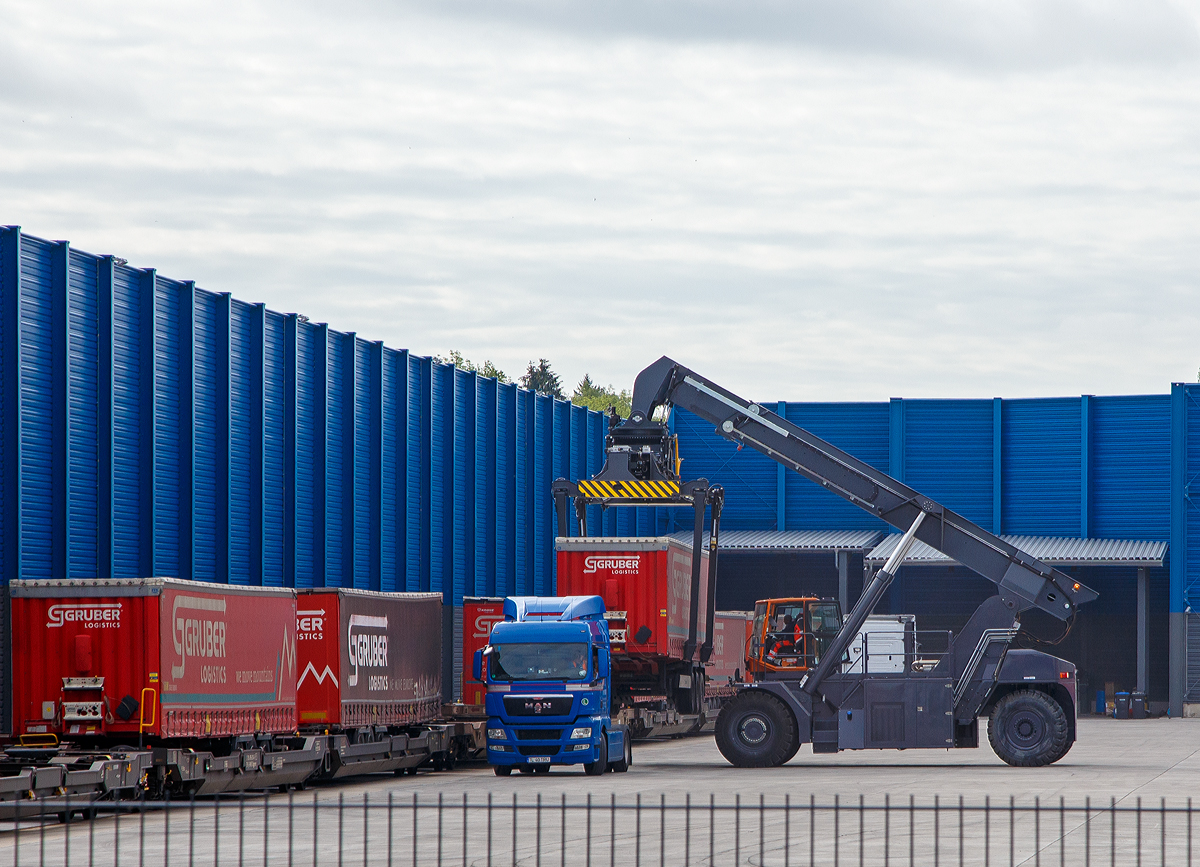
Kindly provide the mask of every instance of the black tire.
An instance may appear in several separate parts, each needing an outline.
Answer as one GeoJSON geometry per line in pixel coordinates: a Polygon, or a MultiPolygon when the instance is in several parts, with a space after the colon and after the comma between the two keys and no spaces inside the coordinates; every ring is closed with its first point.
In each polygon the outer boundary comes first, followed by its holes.
{"type": "Polygon", "coordinates": [[[1009,765],[1021,767],[1038,767],[1052,764],[1064,756],[1070,748],[1068,720],[1062,707],[1047,694],[1032,690],[1020,690],[1004,696],[997,702],[990,717],[988,737],[994,752],[1009,765]]]}
{"type": "Polygon", "coordinates": [[[548,765],[540,765],[535,767],[534,773],[543,775],[550,773],[551,767],[548,765]]]}
{"type": "Polygon", "coordinates": [[[512,771],[512,766],[506,765],[497,765],[493,767],[495,775],[503,777],[511,775],[512,771]]]}
{"type": "Polygon", "coordinates": [[[722,708],[716,722],[715,735],[718,749],[730,763],[738,767],[775,767],[784,764],[796,754],[800,745],[796,722],[792,713],[780,700],[760,690],[749,690],[738,694],[722,708]]]}
{"type": "Polygon", "coordinates": [[[627,772],[632,764],[632,743],[628,731],[625,731],[624,740],[623,759],[612,764],[612,770],[617,773],[623,773],[627,772]]]}
{"type": "Polygon", "coordinates": [[[602,736],[600,747],[600,758],[595,762],[585,764],[584,767],[586,775],[603,775],[608,769],[608,744],[607,733],[602,736]]]}

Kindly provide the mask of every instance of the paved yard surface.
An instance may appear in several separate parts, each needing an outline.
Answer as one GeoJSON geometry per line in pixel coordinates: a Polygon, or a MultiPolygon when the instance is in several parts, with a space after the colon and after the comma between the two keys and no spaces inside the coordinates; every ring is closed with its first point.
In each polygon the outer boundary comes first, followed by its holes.
{"type": "Polygon", "coordinates": [[[294,794],[290,810],[287,796],[247,797],[244,804],[203,802],[175,813],[100,817],[94,824],[0,829],[0,867],[6,864],[296,864],[413,864],[514,864],[540,864],[810,864],[921,864],[1093,863],[1139,863],[1176,865],[1200,862],[1200,852],[1191,857],[1193,825],[1190,812],[1159,812],[1163,798],[1170,809],[1185,808],[1193,796],[1200,814],[1200,719],[1123,721],[1083,717],[1076,746],[1061,762],[1044,769],[1010,769],[985,745],[977,750],[840,753],[815,757],[807,746],[785,768],[741,771],[726,764],[709,736],[637,745],[630,773],[591,779],[578,770],[496,778],[485,765],[410,777],[380,777],[294,794]],[[1035,798],[1044,810],[1034,815],[1035,798]]]}

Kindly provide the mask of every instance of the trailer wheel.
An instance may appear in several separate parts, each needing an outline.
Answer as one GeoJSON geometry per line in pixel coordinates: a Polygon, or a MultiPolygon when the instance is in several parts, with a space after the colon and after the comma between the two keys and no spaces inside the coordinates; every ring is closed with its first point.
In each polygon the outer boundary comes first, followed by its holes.
{"type": "Polygon", "coordinates": [[[792,758],[800,747],[796,723],[792,714],[778,699],[762,691],[750,690],[738,694],[722,708],[716,722],[715,735],[719,750],[730,763],[738,767],[773,767],[782,765],[792,758]]]}
{"type": "Polygon", "coordinates": [[[997,755],[1010,766],[1037,767],[1051,764],[1063,757],[1070,748],[1068,721],[1062,707],[1052,698],[1044,693],[1032,690],[1021,690],[1006,695],[999,700],[991,714],[988,735],[990,744],[997,755]]]}
{"type": "Polygon", "coordinates": [[[608,741],[607,734],[603,734],[599,750],[600,756],[596,762],[586,763],[584,767],[586,775],[603,775],[608,769],[608,741]]]}
{"type": "Polygon", "coordinates": [[[497,765],[492,767],[496,776],[509,776],[512,772],[512,766],[504,765],[497,765]]]}

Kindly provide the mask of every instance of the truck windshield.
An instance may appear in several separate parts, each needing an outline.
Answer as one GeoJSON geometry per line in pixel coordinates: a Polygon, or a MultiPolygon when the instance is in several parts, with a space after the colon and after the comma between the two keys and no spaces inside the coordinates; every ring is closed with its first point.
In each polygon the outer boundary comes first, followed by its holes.
{"type": "Polygon", "coordinates": [[[586,677],[588,673],[588,645],[584,643],[569,643],[559,644],[545,643],[507,644],[494,645],[489,664],[490,675],[493,680],[506,680],[513,681],[578,680],[586,677]]]}

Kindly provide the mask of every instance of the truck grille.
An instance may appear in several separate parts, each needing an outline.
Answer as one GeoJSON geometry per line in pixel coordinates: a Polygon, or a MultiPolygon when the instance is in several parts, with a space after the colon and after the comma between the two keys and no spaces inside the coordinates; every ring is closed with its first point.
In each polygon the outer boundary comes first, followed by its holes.
{"type": "Polygon", "coordinates": [[[516,729],[516,736],[518,740],[552,740],[557,741],[561,735],[561,729],[516,729]]]}
{"type": "Polygon", "coordinates": [[[559,753],[559,747],[555,745],[551,746],[521,746],[518,748],[521,755],[528,757],[531,756],[553,756],[559,753]]]}
{"type": "Polygon", "coordinates": [[[564,716],[569,714],[573,705],[574,697],[569,695],[555,696],[532,696],[510,695],[503,698],[504,707],[507,714],[511,716],[564,716]]]}

